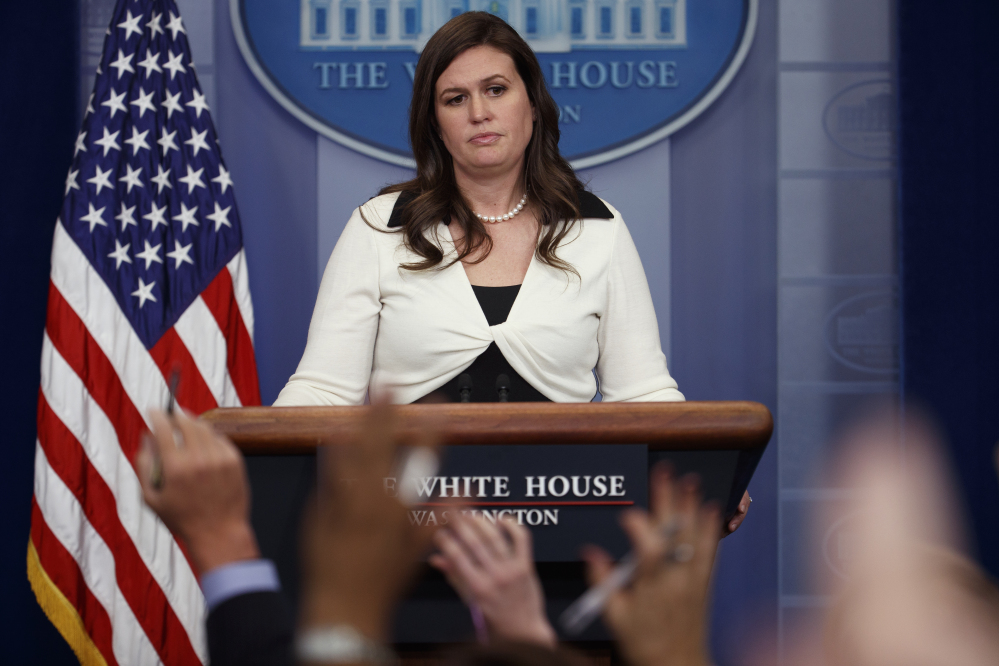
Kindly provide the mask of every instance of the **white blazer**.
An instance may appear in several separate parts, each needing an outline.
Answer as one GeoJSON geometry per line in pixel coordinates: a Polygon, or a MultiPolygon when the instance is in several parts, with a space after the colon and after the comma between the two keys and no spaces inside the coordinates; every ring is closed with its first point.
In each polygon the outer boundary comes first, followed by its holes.
{"type": "Polygon", "coordinates": [[[522,378],[554,402],[590,402],[599,388],[605,401],[684,401],[667,369],[647,281],[635,245],[619,213],[594,195],[582,192],[583,219],[558,247],[557,255],[575,268],[580,278],[533,259],[506,322],[490,328],[460,262],[451,263],[456,255],[447,225],[439,224],[436,231],[448,266],[413,273],[399,266],[421,259],[406,249],[392,213],[399,194],[377,196],[353,212],[333,252],[322,279],[304,355],[274,405],[361,405],[370,386],[389,388],[396,403],[410,403],[437,389],[462,372],[493,342],[522,378]]]}

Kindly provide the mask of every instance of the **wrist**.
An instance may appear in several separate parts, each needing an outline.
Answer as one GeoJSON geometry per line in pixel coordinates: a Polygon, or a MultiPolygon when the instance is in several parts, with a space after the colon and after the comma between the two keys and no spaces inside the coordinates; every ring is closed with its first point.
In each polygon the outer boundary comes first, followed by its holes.
{"type": "Polygon", "coordinates": [[[388,636],[388,613],[382,611],[368,599],[356,603],[342,602],[335,592],[323,594],[314,589],[305,594],[302,602],[301,625],[304,631],[335,626],[350,626],[368,640],[379,643],[386,643],[388,636]]]}
{"type": "Polygon", "coordinates": [[[298,660],[303,663],[320,663],[357,664],[366,663],[389,666],[397,664],[398,660],[392,650],[382,644],[370,640],[349,624],[340,624],[330,626],[305,628],[295,640],[295,649],[298,660]]]}
{"type": "Polygon", "coordinates": [[[260,558],[260,551],[252,527],[244,521],[201,533],[189,535],[184,538],[194,564],[200,576],[220,567],[235,562],[260,558]]]}
{"type": "Polygon", "coordinates": [[[542,619],[519,627],[512,627],[506,630],[490,627],[490,635],[501,639],[534,644],[554,649],[558,644],[558,636],[546,618],[542,619]]]}

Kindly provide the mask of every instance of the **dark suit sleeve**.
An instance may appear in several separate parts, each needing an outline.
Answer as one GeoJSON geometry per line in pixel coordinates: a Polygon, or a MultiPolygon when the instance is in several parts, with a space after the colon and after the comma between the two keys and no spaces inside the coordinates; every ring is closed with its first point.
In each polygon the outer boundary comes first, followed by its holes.
{"type": "Polygon", "coordinates": [[[290,610],[287,602],[279,592],[267,591],[243,594],[227,599],[210,612],[207,621],[207,639],[211,666],[292,666],[295,662],[293,655],[293,628],[290,610]]]}

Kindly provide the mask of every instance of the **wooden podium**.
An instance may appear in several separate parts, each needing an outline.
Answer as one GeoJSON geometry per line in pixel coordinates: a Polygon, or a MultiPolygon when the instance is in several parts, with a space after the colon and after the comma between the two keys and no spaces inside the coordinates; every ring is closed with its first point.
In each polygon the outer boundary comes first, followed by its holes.
{"type": "MultiPolygon", "coordinates": [[[[404,405],[397,408],[404,436],[428,425],[438,431],[444,444],[454,446],[496,445],[647,444],[650,464],[665,459],[671,462],[679,475],[692,470],[700,475],[705,499],[719,501],[731,515],[743,494],[770,438],[773,427],[772,415],[764,405],[752,402],[683,402],[679,403],[524,403],[430,404],[404,405]]],[[[321,445],[334,445],[351,440],[364,407],[255,407],[212,410],[201,417],[232,439],[251,460],[257,456],[309,456],[321,445]]],[[[468,613],[440,575],[428,569],[402,607],[396,625],[396,642],[404,654],[465,640],[473,634],[468,613]]],[[[581,564],[553,562],[538,564],[552,622],[584,589],[581,564]]],[[[594,650],[607,645],[603,627],[596,626],[581,638],[594,650]]],[[[751,517],[742,529],[753,529],[751,517]]],[[[255,502],[262,501],[254,487],[255,502]]]]}
{"type": "MultiPolygon", "coordinates": [[[[498,444],[537,444],[644,443],[652,450],[712,450],[763,451],[771,435],[774,424],[769,410],[759,402],[711,402],[645,403],[522,403],[425,404],[404,405],[397,408],[404,431],[431,425],[439,430],[446,445],[498,444]]],[[[313,453],[318,445],[342,443],[349,436],[363,407],[249,407],[211,410],[202,417],[232,439],[246,455],[313,453]]]]}

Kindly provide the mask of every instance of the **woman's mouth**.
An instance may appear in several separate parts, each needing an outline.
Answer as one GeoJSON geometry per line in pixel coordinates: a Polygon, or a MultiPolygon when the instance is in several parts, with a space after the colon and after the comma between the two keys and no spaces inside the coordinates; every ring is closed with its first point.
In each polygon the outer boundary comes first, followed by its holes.
{"type": "Polygon", "coordinates": [[[469,143],[482,146],[494,143],[500,139],[502,135],[494,132],[486,132],[477,134],[470,139],[469,143]]]}

